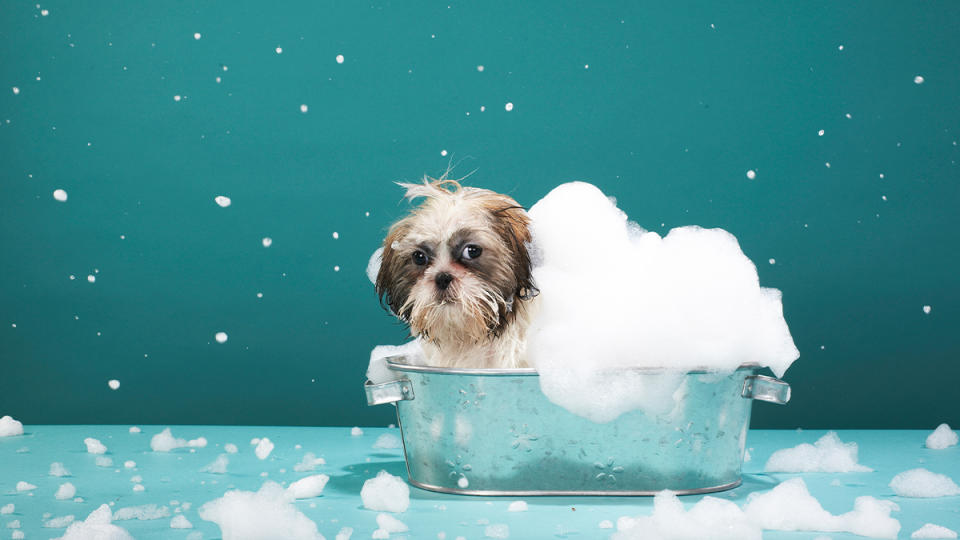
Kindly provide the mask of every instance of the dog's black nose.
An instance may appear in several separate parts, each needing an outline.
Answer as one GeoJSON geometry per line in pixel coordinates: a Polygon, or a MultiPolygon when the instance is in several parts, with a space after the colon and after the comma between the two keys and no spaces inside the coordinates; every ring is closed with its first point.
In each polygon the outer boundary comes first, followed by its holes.
{"type": "Polygon", "coordinates": [[[454,278],[450,273],[442,272],[437,274],[435,278],[435,282],[439,290],[446,290],[454,278]]]}

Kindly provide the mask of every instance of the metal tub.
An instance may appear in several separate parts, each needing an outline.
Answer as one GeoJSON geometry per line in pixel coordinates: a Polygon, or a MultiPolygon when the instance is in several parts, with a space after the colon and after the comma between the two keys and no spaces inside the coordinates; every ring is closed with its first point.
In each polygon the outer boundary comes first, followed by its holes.
{"type": "MultiPolygon", "coordinates": [[[[387,364],[400,378],[396,381],[380,384],[365,383],[369,405],[392,403],[396,405],[410,483],[427,490],[468,495],[651,495],[666,488],[680,494],[708,493],[733,488],[741,483],[741,468],[753,399],[785,404],[790,398],[790,386],[781,380],[757,374],[759,367],[745,365],[728,375],[693,370],[685,375],[686,393],[683,404],[670,415],[650,416],[640,411],[631,411],[608,423],[599,424],[573,414],[549,401],[541,391],[535,369],[512,369],[506,370],[437,368],[406,365],[394,359],[387,364]]],[[[639,370],[656,377],[656,370],[639,370]]]]}

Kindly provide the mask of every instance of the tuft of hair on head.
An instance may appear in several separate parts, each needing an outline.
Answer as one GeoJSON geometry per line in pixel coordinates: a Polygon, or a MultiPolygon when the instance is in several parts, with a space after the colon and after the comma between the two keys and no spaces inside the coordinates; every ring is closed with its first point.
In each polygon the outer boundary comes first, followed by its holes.
{"type": "Polygon", "coordinates": [[[405,199],[412,201],[418,198],[428,198],[426,199],[455,195],[461,191],[462,187],[459,181],[447,178],[445,174],[439,178],[435,178],[425,175],[422,183],[396,183],[406,190],[405,199]]]}

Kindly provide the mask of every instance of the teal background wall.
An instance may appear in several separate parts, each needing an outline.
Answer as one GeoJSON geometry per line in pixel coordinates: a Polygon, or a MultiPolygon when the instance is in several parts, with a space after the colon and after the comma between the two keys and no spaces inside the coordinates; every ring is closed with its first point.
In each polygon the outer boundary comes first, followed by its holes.
{"type": "Polygon", "coordinates": [[[958,256],[960,200],[960,2],[663,2],[158,2],[0,1],[0,411],[28,423],[162,423],[382,425],[392,421],[390,407],[367,408],[362,390],[368,352],[375,344],[403,342],[406,331],[382,311],[363,269],[390,224],[408,209],[395,182],[440,174],[452,163],[454,177],[476,171],[467,183],[509,193],[528,207],[562,181],[587,180],[614,196],[635,221],[654,231],[689,224],[729,229],[757,264],[762,284],[783,289],[785,312],[802,357],[786,375],[795,392],[788,407],[755,406],[754,427],[931,428],[944,421],[960,425],[955,386],[960,377],[958,256]],[[213,202],[219,194],[233,199],[226,209],[213,202]],[[54,189],[67,190],[67,202],[53,200],[54,189]],[[219,330],[230,336],[222,345],[213,340],[219,330]]]}

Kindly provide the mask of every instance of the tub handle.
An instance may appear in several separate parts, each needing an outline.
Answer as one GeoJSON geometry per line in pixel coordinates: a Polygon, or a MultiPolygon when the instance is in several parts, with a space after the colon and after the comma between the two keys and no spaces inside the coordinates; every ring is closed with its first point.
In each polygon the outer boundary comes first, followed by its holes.
{"type": "Polygon", "coordinates": [[[412,384],[407,378],[379,384],[375,384],[368,380],[365,382],[365,388],[368,404],[370,406],[396,402],[403,400],[414,400],[414,393],[412,384]]]}
{"type": "Polygon", "coordinates": [[[742,397],[750,399],[754,399],[779,404],[785,404],[790,400],[791,394],[791,389],[789,384],[781,380],[772,377],[761,375],[752,375],[745,378],[742,393],[742,397]]]}

